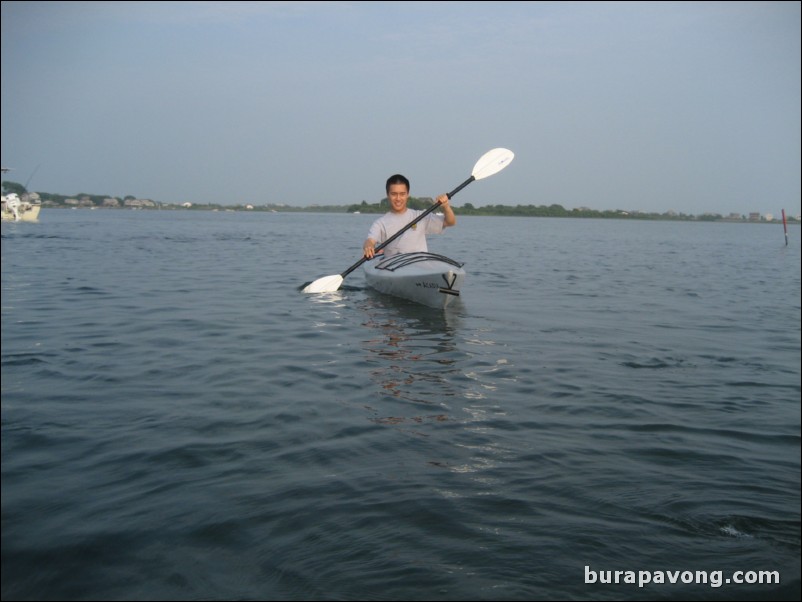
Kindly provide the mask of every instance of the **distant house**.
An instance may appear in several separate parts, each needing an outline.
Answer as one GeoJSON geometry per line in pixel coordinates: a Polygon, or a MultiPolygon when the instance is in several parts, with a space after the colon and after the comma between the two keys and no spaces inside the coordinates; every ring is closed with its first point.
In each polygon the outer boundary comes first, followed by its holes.
{"type": "Polygon", "coordinates": [[[105,207],[109,207],[109,208],[113,207],[115,208],[120,206],[120,203],[118,199],[114,198],[104,198],[102,202],[102,206],[105,207]]]}
{"type": "Polygon", "coordinates": [[[156,203],[149,199],[142,199],[126,198],[124,202],[125,207],[135,208],[150,207],[155,207],[156,203]]]}
{"type": "Polygon", "coordinates": [[[748,217],[749,221],[760,221],[761,216],[759,212],[751,212],[748,217]]]}
{"type": "Polygon", "coordinates": [[[186,202],[181,204],[181,207],[187,208],[191,208],[192,207],[192,203],[190,202],[186,202]]]}

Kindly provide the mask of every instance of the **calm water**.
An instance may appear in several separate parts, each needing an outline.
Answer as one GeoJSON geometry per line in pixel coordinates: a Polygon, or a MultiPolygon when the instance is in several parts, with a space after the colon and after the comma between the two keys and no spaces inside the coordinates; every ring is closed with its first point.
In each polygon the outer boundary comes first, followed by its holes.
{"type": "Polygon", "coordinates": [[[461,302],[443,313],[365,291],[360,271],[348,276],[345,291],[319,296],[298,293],[302,283],[342,271],[355,262],[372,216],[45,210],[39,223],[2,225],[2,598],[9,599],[315,599],[459,600],[600,599],[800,599],[800,230],[791,227],[791,245],[785,248],[781,225],[709,224],[553,219],[462,218],[457,228],[431,240],[430,249],[464,261],[469,275],[461,302]],[[599,583],[613,571],[707,572],[708,583],[599,583]],[[717,570],[724,581],[738,572],[777,571],[781,584],[712,584],[717,570]]]}

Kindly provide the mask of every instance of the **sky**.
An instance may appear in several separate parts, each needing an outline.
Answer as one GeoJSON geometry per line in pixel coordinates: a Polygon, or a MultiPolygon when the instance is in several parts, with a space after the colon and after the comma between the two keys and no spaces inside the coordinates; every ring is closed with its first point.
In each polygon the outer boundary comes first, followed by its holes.
{"type": "Polygon", "coordinates": [[[483,153],[498,146],[512,150],[516,159],[501,173],[466,187],[452,205],[559,205],[563,207],[694,214],[800,213],[800,131],[800,2],[13,2],[2,1],[2,166],[14,169],[3,177],[39,192],[146,197],[162,203],[341,205],[382,200],[386,178],[400,172],[411,180],[411,195],[435,197],[463,183],[483,153]]]}

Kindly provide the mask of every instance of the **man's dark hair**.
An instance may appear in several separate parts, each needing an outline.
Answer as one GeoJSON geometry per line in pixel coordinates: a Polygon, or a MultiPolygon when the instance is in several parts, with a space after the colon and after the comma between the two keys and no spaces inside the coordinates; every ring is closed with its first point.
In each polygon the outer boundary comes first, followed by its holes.
{"type": "Polygon", "coordinates": [[[410,184],[407,178],[400,174],[396,174],[387,179],[386,185],[386,193],[390,194],[389,193],[389,189],[391,185],[398,184],[404,184],[409,192],[410,188],[410,184]]]}

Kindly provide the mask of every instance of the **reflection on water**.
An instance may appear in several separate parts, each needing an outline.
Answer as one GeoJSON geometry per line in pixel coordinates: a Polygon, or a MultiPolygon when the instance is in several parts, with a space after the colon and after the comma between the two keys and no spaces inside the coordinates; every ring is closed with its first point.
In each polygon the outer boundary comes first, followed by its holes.
{"type": "MultiPolygon", "coordinates": [[[[498,399],[492,399],[499,391],[498,379],[509,364],[506,358],[487,359],[497,351],[490,332],[470,333],[465,331],[461,313],[453,310],[436,310],[377,295],[367,297],[361,308],[365,317],[362,323],[368,336],[362,342],[372,381],[377,385],[377,404],[365,407],[372,413],[369,420],[374,423],[398,428],[408,434],[429,439],[432,450],[426,465],[456,474],[473,474],[472,479],[488,480],[488,473],[509,455],[504,445],[497,437],[497,421],[507,419],[498,399]]],[[[440,488],[437,493],[444,497],[458,497],[457,492],[440,488]]]]}
{"type": "Polygon", "coordinates": [[[308,297],[314,303],[326,306],[332,305],[336,307],[344,307],[346,300],[346,293],[342,290],[336,290],[338,291],[319,293],[313,294],[308,297]]]}
{"type": "MultiPolygon", "coordinates": [[[[494,470],[514,456],[506,439],[515,428],[518,412],[509,413],[510,386],[519,382],[512,359],[516,352],[497,338],[499,334],[491,324],[471,319],[460,299],[446,310],[430,308],[365,289],[352,287],[331,293],[308,296],[311,301],[326,311],[316,313],[315,326],[318,335],[329,334],[335,336],[330,345],[342,339],[341,327],[352,328],[355,322],[360,324],[358,362],[370,385],[360,405],[370,423],[390,428],[404,435],[427,441],[425,465],[457,475],[471,475],[470,480],[483,489],[492,485],[494,470]]],[[[459,495],[454,491],[440,487],[437,494],[444,497],[459,495]]]]}
{"type": "MultiPolygon", "coordinates": [[[[455,335],[459,328],[459,317],[454,311],[436,310],[378,294],[369,294],[361,308],[365,315],[362,325],[366,327],[367,338],[362,340],[372,381],[377,384],[381,410],[369,406],[372,422],[385,425],[421,425],[425,423],[444,423],[453,420],[449,400],[458,397],[459,352],[455,335]]],[[[414,435],[428,436],[417,430],[411,430],[414,435]]]]}
{"type": "Polygon", "coordinates": [[[364,406],[370,413],[369,421],[427,441],[425,464],[434,469],[442,469],[455,476],[463,475],[448,488],[443,481],[433,491],[439,498],[464,498],[467,492],[485,491],[498,485],[494,471],[512,455],[508,447],[499,437],[498,421],[508,419],[494,395],[499,392],[498,378],[509,360],[495,357],[499,349],[491,338],[492,331],[468,332],[458,306],[437,310],[376,294],[368,296],[362,307],[366,335],[362,343],[371,378],[376,386],[376,404],[364,406]]]}

